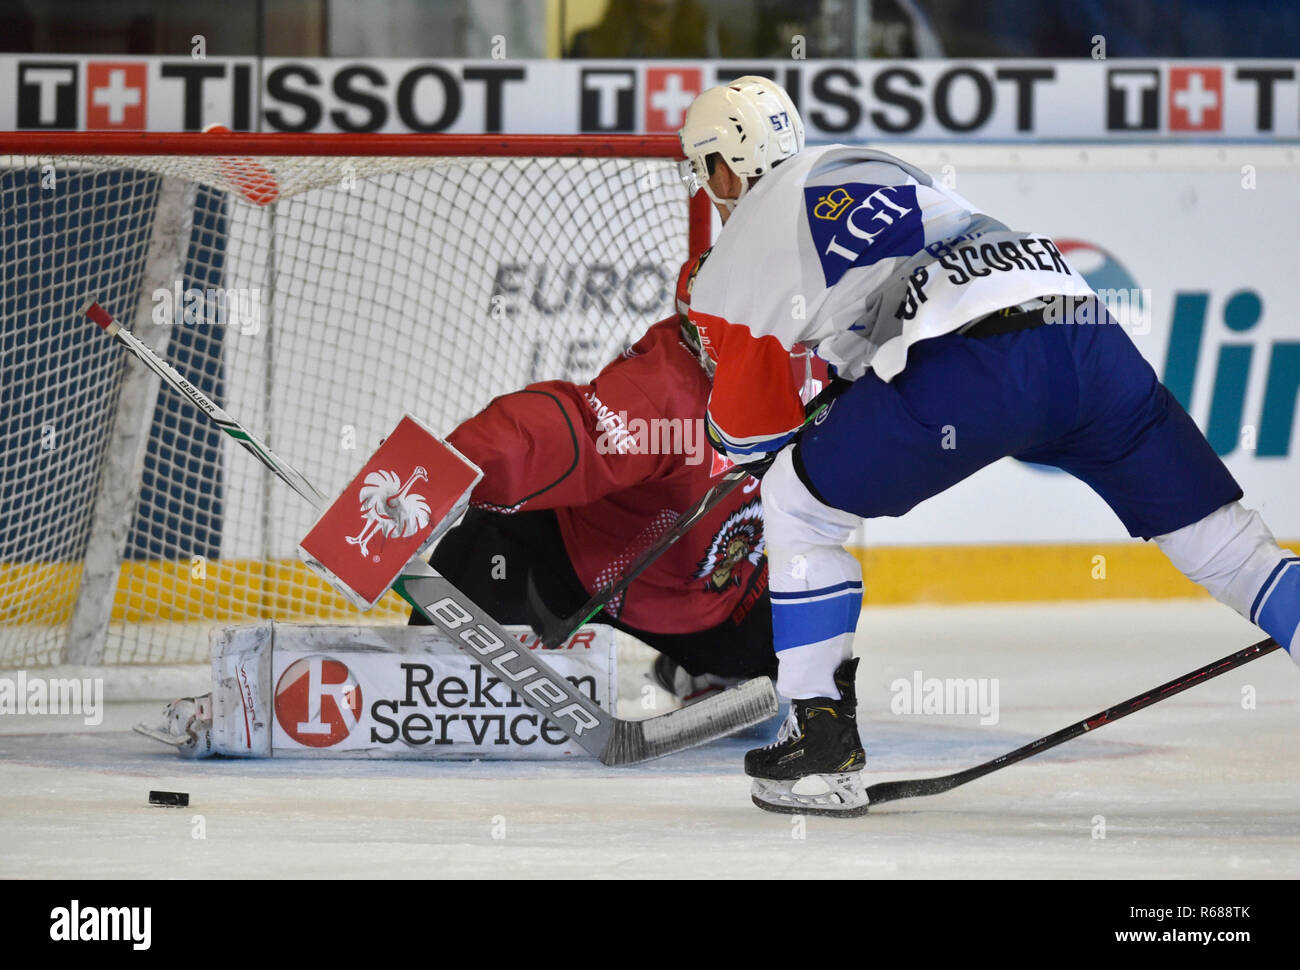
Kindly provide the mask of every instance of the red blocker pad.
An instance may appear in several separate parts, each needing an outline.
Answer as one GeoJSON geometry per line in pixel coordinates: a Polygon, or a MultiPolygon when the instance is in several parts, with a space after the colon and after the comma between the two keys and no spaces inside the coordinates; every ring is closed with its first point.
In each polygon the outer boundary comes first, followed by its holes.
{"type": "Polygon", "coordinates": [[[409,559],[427,549],[465,510],[471,492],[484,473],[408,414],[402,420],[336,500],[323,513],[299,546],[300,557],[360,610],[369,610],[400,576],[409,559]]]}

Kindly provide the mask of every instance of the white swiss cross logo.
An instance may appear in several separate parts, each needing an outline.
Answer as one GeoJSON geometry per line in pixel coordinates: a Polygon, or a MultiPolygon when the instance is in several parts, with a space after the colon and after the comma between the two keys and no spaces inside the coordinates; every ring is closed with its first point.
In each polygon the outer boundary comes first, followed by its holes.
{"type": "Polygon", "coordinates": [[[1222,130],[1223,102],[1222,68],[1217,67],[1171,67],[1169,71],[1169,131],[1218,131],[1222,130]]]}
{"type": "Polygon", "coordinates": [[[147,119],[147,66],[143,63],[117,62],[89,62],[87,68],[86,128],[92,130],[117,129],[144,130],[147,119]]]}
{"type": "Polygon", "coordinates": [[[698,68],[647,68],[645,86],[646,95],[645,116],[645,132],[676,132],[683,124],[686,110],[702,89],[702,71],[698,68]]]}

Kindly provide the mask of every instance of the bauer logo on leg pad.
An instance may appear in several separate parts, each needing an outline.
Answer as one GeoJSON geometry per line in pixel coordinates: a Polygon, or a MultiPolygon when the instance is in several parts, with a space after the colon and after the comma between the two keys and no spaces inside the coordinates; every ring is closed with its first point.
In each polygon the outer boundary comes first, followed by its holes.
{"type": "Polygon", "coordinates": [[[411,558],[429,547],[460,515],[483,472],[410,416],[404,417],[337,499],[326,509],[299,546],[303,560],[351,602],[368,611],[393,584],[411,558]]]}

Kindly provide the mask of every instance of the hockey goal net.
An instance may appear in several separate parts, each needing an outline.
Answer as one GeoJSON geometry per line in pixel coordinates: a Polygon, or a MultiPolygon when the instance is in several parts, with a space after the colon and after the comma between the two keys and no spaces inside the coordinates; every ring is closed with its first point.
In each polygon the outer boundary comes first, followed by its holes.
{"type": "MultiPolygon", "coordinates": [[[[81,316],[81,308],[93,297],[324,491],[335,495],[405,411],[443,434],[501,393],[541,379],[587,380],[650,324],[672,312],[675,273],[690,251],[707,243],[708,215],[678,176],[675,138],[375,136],[8,134],[0,136],[0,208],[7,214],[0,270],[2,512],[0,516],[0,669],[51,664],[176,663],[205,659],[210,628],[270,618],[299,622],[357,621],[358,614],[297,562],[296,545],[314,518],[306,504],[81,316]]],[[[404,622],[406,608],[390,593],[366,622],[404,622]]]]}

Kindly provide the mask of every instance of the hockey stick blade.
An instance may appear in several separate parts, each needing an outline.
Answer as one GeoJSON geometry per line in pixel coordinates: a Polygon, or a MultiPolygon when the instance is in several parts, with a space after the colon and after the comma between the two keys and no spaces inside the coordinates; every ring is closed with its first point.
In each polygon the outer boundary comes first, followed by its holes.
{"type": "Polygon", "coordinates": [[[882,782],[868,786],[866,790],[868,806],[908,798],[940,794],[1035,755],[1158,702],[1279,649],[1279,645],[1271,639],[1266,639],[1166,683],[987,762],[952,774],[930,778],[882,782]]]}
{"type": "Polygon", "coordinates": [[[529,652],[498,625],[494,619],[419,558],[412,560],[394,589],[452,640],[491,669],[514,691],[564,733],[607,766],[626,766],[661,757],[721,738],[773,716],[778,707],[774,688],[768,678],[757,678],[689,707],[640,721],[624,720],[611,715],[557,675],[537,655],[529,652]]]}
{"type": "Polygon", "coordinates": [[[699,702],[664,715],[637,721],[616,720],[606,749],[600,759],[604,764],[613,766],[634,764],[701,745],[765,721],[777,713],[779,703],[771,679],[762,677],[750,680],[699,702]]]}

